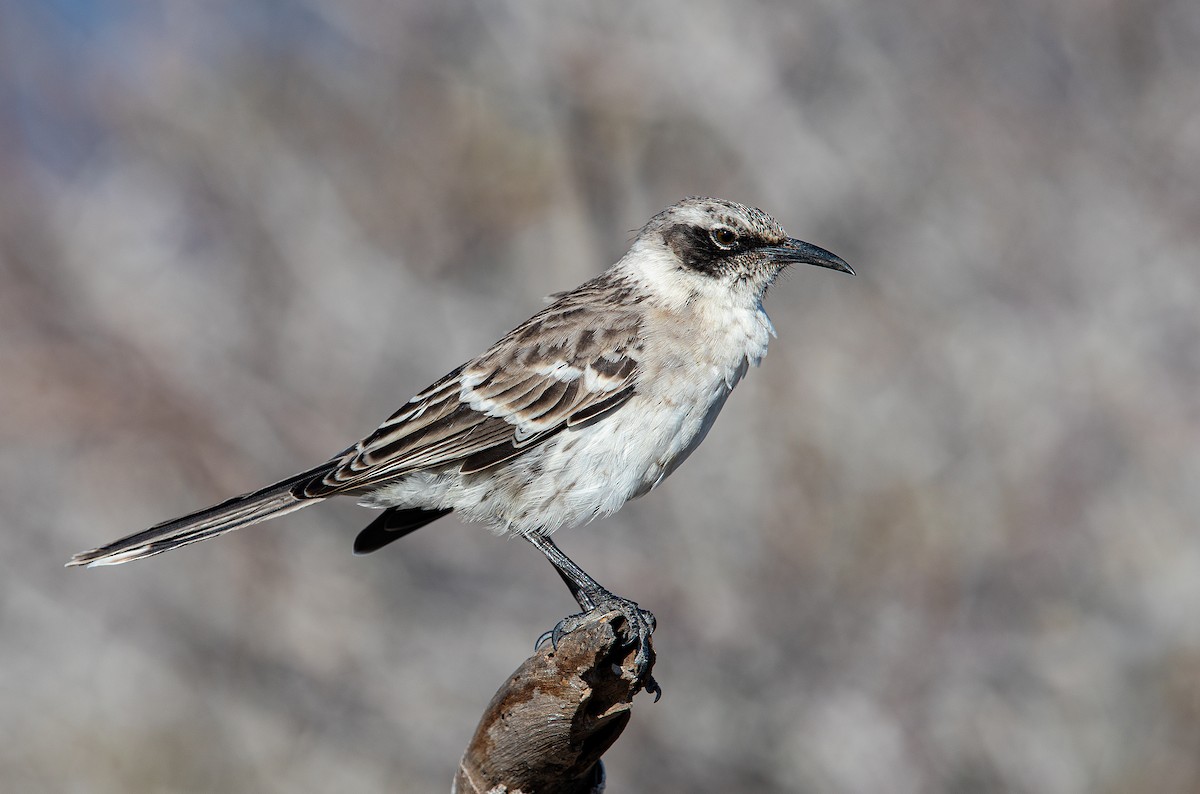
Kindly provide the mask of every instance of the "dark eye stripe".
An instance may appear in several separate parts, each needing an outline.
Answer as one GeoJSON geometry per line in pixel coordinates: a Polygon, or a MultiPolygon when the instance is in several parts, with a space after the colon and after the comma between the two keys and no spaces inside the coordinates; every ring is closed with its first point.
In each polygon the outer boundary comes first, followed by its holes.
{"type": "Polygon", "coordinates": [[[685,266],[691,269],[710,274],[716,274],[728,268],[727,260],[732,257],[743,255],[766,242],[750,233],[739,235],[736,231],[725,226],[713,227],[681,223],[669,227],[663,230],[663,241],[674,251],[685,266]],[[731,245],[720,244],[714,239],[714,235],[721,228],[733,233],[736,241],[731,245]]]}

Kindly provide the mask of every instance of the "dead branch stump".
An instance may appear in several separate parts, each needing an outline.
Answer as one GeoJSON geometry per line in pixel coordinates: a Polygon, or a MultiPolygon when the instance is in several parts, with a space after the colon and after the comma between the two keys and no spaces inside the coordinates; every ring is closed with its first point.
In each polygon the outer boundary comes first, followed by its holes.
{"type": "MultiPolygon", "coordinates": [[[[452,791],[456,794],[597,794],[604,790],[604,771],[599,757],[614,743],[630,719],[633,696],[652,682],[648,668],[640,679],[633,670],[634,648],[623,645],[625,621],[616,611],[595,616],[591,621],[561,638],[556,651],[547,641],[524,662],[498,691],[486,709],[458,768],[452,791]]],[[[650,648],[650,669],[655,656],[650,648]]]]}

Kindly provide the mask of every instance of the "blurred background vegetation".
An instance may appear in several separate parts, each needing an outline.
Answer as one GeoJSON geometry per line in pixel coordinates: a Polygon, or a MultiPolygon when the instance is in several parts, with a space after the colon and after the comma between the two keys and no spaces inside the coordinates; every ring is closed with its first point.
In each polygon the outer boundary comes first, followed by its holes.
{"type": "Polygon", "coordinates": [[[350,504],[327,506],[145,563],[84,573],[60,568],[72,553],[276,479],[324,459],[539,307],[541,295],[574,286],[614,261],[650,214],[687,194],[712,194],[764,207],[796,235],[845,256],[858,278],[809,269],[782,280],[767,301],[781,338],[732,400],[703,448],[660,490],[609,519],[557,537],[596,578],[656,612],[662,703],[644,702],[608,759],[611,791],[830,792],[1182,792],[1200,789],[1200,4],[1186,0],[685,2],[579,4],[483,2],[17,0],[0,6],[0,789],[15,792],[444,791],[484,704],[541,633],[574,608],[559,579],[532,548],[447,519],[372,557],[352,558],[350,541],[372,515],[350,504]]]}

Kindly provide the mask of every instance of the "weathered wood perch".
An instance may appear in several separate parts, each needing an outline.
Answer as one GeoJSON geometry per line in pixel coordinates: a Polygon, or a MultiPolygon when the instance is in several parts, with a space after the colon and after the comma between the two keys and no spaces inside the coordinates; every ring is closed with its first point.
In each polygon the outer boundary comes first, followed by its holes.
{"type": "Polygon", "coordinates": [[[599,758],[614,743],[630,719],[633,696],[643,688],[656,691],[650,674],[655,656],[649,647],[650,665],[639,679],[633,668],[634,648],[624,644],[624,619],[617,611],[597,615],[584,625],[561,638],[555,651],[547,641],[524,662],[498,691],[486,709],[459,766],[451,792],[458,794],[598,794],[604,790],[604,770],[599,758]]]}

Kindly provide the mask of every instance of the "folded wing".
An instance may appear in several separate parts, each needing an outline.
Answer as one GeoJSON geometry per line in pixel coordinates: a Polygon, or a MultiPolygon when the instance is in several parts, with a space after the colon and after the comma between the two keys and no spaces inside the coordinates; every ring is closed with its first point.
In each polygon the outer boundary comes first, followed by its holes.
{"type": "Polygon", "coordinates": [[[361,494],[413,471],[458,467],[464,474],[482,471],[523,453],[565,429],[595,421],[622,406],[636,392],[640,347],[638,315],[628,309],[585,300],[578,291],[560,299],[510,333],[485,354],[450,373],[411,400],[369,436],[334,459],[334,469],[304,485],[300,496],[318,498],[340,493],[361,494]]]}

